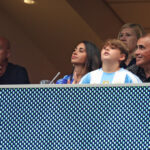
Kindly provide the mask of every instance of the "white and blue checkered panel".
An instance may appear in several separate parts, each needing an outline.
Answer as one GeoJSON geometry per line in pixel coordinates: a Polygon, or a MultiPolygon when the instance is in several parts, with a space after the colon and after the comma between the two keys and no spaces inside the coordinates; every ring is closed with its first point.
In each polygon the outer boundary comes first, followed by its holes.
{"type": "Polygon", "coordinates": [[[149,103],[150,91],[148,87],[74,87],[69,87],[65,88],[61,87],[57,87],[53,88],[0,88],[1,112],[1,129],[0,127],[1,147],[2,150],[41,150],[64,149],[105,149],[148,149],[149,143],[149,103]]]}

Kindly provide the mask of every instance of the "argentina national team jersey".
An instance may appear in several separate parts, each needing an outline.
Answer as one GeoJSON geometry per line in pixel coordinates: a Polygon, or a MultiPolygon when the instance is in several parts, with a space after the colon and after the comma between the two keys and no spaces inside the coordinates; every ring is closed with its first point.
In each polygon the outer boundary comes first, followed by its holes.
{"type": "Polygon", "coordinates": [[[114,84],[131,83],[141,83],[142,81],[135,75],[129,71],[125,69],[121,68],[117,71],[112,73],[107,73],[102,70],[102,68],[98,69],[87,74],[81,79],[80,84],[112,84],[110,83],[114,84]]]}

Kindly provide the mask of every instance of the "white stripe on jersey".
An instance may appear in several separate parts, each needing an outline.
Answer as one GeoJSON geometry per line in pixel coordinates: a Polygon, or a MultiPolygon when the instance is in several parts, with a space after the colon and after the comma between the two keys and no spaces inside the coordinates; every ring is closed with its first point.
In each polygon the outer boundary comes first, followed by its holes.
{"type": "MultiPolygon", "coordinates": [[[[131,72],[125,69],[121,68],[119,69],[121,70],[114,72],[114,76],[112,76],[113,80],[112,78],[112,83],[115,84],[120,83],[118,84],[127,83],[142,83],[142,81],[135,75],[131,72]],[[130,81],[126,81],[126,79],[128,80],[130,81]]],[[[87,78],[88,80],[87,84],[88,83],[93,84],[101,84],[101,80],[103,79],[103,74],[104,76],[106,75],[102,73],[104,73],[101,67],[100,69],[98,69],[89,73],[82,78],[84,79],[81,79],[80,84],[85,83],[86,83],[87,78]]]]}
{"type": "Polygon", "coordinates": [[[116,71],[112,81],[113,84],[121,83],[125,83],[126,72],[124,70],[120,69],[119,71],[116,71]]]}
{"type": "Polygon", "coordinates": [[[90,74],[91,78],[90,84],[100,84],[102,77],[103,72],[102,69],[98,69],[94,71],[93,70],[90,74]]]}

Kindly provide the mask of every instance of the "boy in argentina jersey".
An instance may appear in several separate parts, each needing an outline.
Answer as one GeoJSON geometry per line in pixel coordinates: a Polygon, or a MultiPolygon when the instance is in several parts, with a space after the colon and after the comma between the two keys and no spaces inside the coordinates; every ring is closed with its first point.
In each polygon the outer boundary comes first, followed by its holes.
{"type": "Polygon", "coordinates": [[[113,84],[120,83],[141,83],[142,81],[135,75],[129,71],[120,67],[120,65],[126,61],[128,56],[128,49],[126,45],[121,41],[116,39],[111,39],[106,41],[101,51],[101,54],[102,68],[98,69],[87,74],[81,79],[80,84],[89,84],[87,83],[94,84],[106,84],[115,83],[113,84]]]}

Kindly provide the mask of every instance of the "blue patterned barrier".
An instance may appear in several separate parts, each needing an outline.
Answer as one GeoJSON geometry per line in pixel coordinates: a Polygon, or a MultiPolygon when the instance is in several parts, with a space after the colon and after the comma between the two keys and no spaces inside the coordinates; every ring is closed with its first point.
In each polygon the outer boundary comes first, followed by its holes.
{"type": "Polygon", "coordinates": [[[83,86],[79,87],[71,86],[61,87],[53,85],[52,87],[38,85],[31,87],[27,86],[21,87],[9,87],[1,86],[0,89],[1,111],[1,116],[0,114],[1,122],[0,134],[1,140],[1,150],[49,150],[56,149],[60,150],[71,149],[142,149],[148,149],[149,145],[149,123],[150,119],[149,114],[150,90],[149,85],[141,86],[112,86],[106,87],[88,86],[90,87],[83,86]]]}

